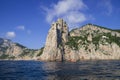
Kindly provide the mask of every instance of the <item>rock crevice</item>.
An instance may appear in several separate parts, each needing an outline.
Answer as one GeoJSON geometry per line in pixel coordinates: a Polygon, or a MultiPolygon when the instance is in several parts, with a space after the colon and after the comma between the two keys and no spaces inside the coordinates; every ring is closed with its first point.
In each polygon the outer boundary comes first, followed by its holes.
{"type": "Polygon", "coordinates": [[[65,44],[68,40],[68,28],[66,22],[65,23],[62,19],[58,19],[58,21],[52,24],[52,25],[49,31],[46,41],[45,47],[43,51],[43,53],[40,57],[40,60],[49,61],[63,61],[64,59],[64,53],[65,55],[64,48],[65,44]]]}
{"type": "Polygon", "coordinates": [[[67,23],[62,20],[63,19],[58,19],[57,22],[53,23],[50,29],[47,37],[45,46],[42,54],[39,58],[39,60],[46,61],[68,61],[75,62],[81,60],[92,60],[96,59],[101,60],[116,59],[120,59],[120,33],[114,30],[110,29],[95,25],[91,24],[83,25],[85,26],[75,29],[71,30],[69,33],[67,23]]]}

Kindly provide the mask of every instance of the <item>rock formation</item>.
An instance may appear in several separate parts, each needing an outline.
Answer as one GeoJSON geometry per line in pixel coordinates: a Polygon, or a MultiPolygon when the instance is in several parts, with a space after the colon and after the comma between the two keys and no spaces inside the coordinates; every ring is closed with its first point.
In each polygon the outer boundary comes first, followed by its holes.
{"type": "Polygon", "coordinates": [[[68,28],[66,23],[61,19],[58,19],[58,21],[52,24],[52,25],[49,31],[46,42],[43,52],[44,53],[40,56],[39,60],[46,61],[70,61],[75,62],[81,60],[92,60],[96,59],[100,60],[107,59],[120,59],[120,33],[117,31],[105,28],[97,25],[89,24],[83,26],[79,28],[71,30],[72,31],[68,32],[68,28]]]}
{"type": "Polygon", "coordinates": [[[40,60],[49,61],[62,61],[64,58],[64,53],[65,55],[64,48],[65,44],[68,40],[68,28],[66,22],[65,23],[62,19],[58,19],[58,21],[52,24],[48,34],[44,50],[43,49],[43,53],[40,57],[40,60]]]}
{"type": "Polygon", "coordinates": [[[66,46],[68,47],[64,49],[66,50],[65,55],[67,56],[66,59],[67,61],[71,61],[88,60],[95,60],[93,59],[101,60],[118,59],[120,59],[120,33],[114,30],[105,28],[97,25],[92,24],[88,24],[84,26],[77,29],[74,29],[70,31],[70,34],[69,39],[66,46]],[[69,53],[71,54],[68,54],[69,53]]]}
{"type": "Polygon", "coordinates": [[[0,38],[0,59],[10,59],[14,60],[12,59],[19,60],[30,60],[34,59],[34,57],[38,54],[40,53],[35,50],[26,48],[26,47],[21,45],[17,43],[13,43],[11,40],[7,39],[0,38]]]}
{"type": "Polygon", "coordinates": [[[35,60],[37,59],[43,61],[68,61],[75,62],[81,60],[105,60],[114,59],[112,60],[119,59],[120,61],[120,30],[114,30],[103,27],[97,25],[91,24],[87,24],[79,28],[74,29],[69,32],[67,24],[62,19],[58,19],[57,22],[56,22],[52,24],[47,36],[46,42],[44,47],[38,50],[29,49],[17,43],[13,43],[11,40],[5,39],[0,38],[0,59],[6,59],[25,60],[35,60]]]}

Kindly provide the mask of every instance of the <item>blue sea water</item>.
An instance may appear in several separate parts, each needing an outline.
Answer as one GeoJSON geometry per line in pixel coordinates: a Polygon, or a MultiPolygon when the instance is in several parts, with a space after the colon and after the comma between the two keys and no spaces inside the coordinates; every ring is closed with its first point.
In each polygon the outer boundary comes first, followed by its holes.
{"type": "Polygon", "coordinates": [[[113,61],[82,61],[74,63],[70,62],[49,62],[31,61],[0,61],[0,80],[120,80],[120,62],[119,60],[115,60],[113,61]]]}

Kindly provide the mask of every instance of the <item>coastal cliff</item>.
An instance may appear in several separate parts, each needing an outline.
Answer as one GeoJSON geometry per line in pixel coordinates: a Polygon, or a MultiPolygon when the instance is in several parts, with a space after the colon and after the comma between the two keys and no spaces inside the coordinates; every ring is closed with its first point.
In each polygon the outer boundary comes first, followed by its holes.
{"type": "Polygon", "coordinates": [[[82,60],[120,60],[120,30],[114,30],[110,29],[100,26],[94,24],[90,24],[90,23],[78,28],[73,29],[70,31],[69,31],[67,23],[62,19],[58,19],[57,21],[52,24],[48,33],[46,41],[45,46],[40,49],[36,50],[32,49],[28,49],[27,47],[20,45],[22,44],[12,42],[11,40],[7,39],[0,38],[0,60],[4,60],[2,59],[9,60],[31,60],[50,61],[69,61],[74,62],[82,60]]]}
{"type": "Polygon", "coordinates": [[[120,59],[120,35],[119,31],[110,29],[96,25],[92,24],[87,24],[79,28],[74,29],[69,32],[67,24],[62,19],[58,19],[58,21],[52,24],[47,37],[45,46],[42,55],[37,59],[44,61],[70,61],[75,62],[81,60],[99,60],[116,59],[120,59]]]}
{"type": "Polygon", "coordinates": [[[15,43],[8,39],[6,39],[0,38],[0,60],[33,60],[37,55],[38,54],[39,54],[38,50],[29,49],[26,47],[18,43],[15,43]]]}
{"type": "Polygon", "coordinates": [[[65,44],[68,40],[68,27],[66,23],[66,21],[65,23],[62,19],[58,19],[58,21],[52,24],[50,30],[49,30],[45,46],[43,52],[44,53],[40,56],[40,60],[49,61],[63,61],[64,59],[65,50],[64,52],[65,44]]]}

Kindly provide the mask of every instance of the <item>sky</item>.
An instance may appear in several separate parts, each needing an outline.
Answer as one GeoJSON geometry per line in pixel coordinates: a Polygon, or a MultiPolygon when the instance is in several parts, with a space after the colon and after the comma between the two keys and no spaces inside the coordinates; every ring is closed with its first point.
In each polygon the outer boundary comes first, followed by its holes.
{"type": "Polygon", "coordinates": [[[19,43],[29,48],[34,49],[39,49],[45,45],[46,38],[52,22],[54,22],[59,18],[60,18],[64,19],[67,23],[69,27],[69,30],[79,27],[88,23],[96,24],[102,26],[113,29],[120,29],[120,0],[0,0],[0,37],[3,38],[11,39],[14,43],[15,42],[19,43]]]}

